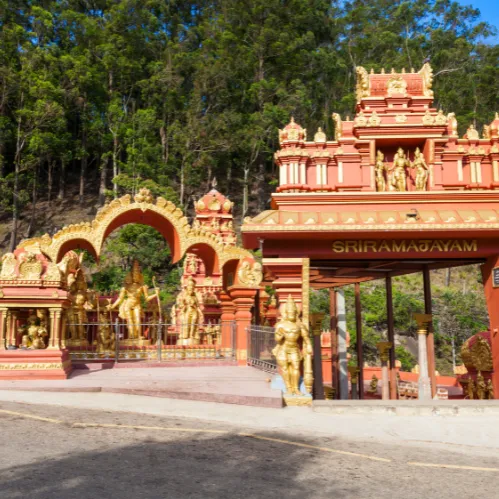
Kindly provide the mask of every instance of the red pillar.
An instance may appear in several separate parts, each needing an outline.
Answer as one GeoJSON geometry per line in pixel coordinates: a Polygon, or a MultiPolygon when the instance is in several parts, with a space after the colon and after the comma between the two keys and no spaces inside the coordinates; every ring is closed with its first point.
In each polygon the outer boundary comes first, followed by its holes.
{"type": "Polygon", "coordinates": [[[485,295],[490,321],[490,325],[493,366],[493,371],[492,378],[494,390],[494,398],[499,399],[499,287],[494,287],[493,278],[493,270],[499,267],[499,254],[488,258],[486,263],[482,267],[482,272],[485,295]]]}
{"type": "Polygon", "coordinates": [[[251,309],[255,303],[256,288],[239,288],[235,286],[228,289],[234,304],[235,308],[236,336],[236,357],[238,364],[243,366],[247,364],[247,330],[250,326],[252,317],[251,309]]]}
{"type": "Polygon", "coordinates": [[[222,311],[220,319],[221,323],[221,347],[223,352],[225,352],[236,349],[235,340],[233,337],[233,326],[235,319],[235,308],[231,296],[225,292],[220,292],[221,309],[222,311]]]}
{"type": "MultiPolygon", "coordinates": [[[[431,390],[432,398],[435,397],[437,390],[435,368],[435,353],[434,342],[433,323],[429,325],[426,341],[427,341],[428,374],[431,382],[431,390]]],[[[432,315],[432,306],[431,287],[430,272],[427,266],[423,269],[424,287],[424,291],[425,313],[432,315]]]]}

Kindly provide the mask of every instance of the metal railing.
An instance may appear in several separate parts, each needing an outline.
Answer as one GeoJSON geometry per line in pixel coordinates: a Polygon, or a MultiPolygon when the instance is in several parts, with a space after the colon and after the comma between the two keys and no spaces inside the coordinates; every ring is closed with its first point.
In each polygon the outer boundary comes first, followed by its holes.
{"type": "Polygon", "coordinates": [[[275,329],[271,327],[251,325],[247,330],[247,336],[248,340],[247,351],[248,351],[247,360],[248,365],[252,366],[261,370],[272,373],[277,371],[277,363],[272,351],[276,344],[275,337],[275,329]]]}
{"type": "Polygon", "coordinates": [[[138,360],[159,362],[163,361],[223,359],[230,360],[235,360],[235,338],[236,330],[234,321],[200,324],[193,340],[187,340],[189,333],[187,325],[162,322],[145,322],[135,325],[135,331],[130,331],[126,323],[117,319],[113,322],[90,322],[83,324],[67,324],[64,343],[73,360],[97,360],[132,361],[138,360]]]}

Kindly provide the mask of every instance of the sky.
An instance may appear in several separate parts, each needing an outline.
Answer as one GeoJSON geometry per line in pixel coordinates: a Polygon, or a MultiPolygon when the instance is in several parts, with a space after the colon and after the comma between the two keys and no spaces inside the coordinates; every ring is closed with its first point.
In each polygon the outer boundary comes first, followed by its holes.
{"type": "MultiPolygon", "coordinates": [[[[474,7],[479,9],[481,13],[481,20],[488,22],[490,24],[495,26],[499,32],[499,0],[458,0],[459,3],[463,5],[471,5],[474,7]]],[[[497,35],[495,39],[499,38],[497,35]]]]}

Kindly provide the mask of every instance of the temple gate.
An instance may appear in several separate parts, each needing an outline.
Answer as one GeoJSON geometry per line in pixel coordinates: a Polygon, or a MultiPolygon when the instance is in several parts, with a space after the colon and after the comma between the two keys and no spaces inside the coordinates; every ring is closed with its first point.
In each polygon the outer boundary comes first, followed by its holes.
{"type": "MultiPolygon", "coordinates": [[[[344,120],[335,112],[335,138],[329,140],[320,127],[311,140],[307,140],[307,132],[293,120],[279,132],[280,148],[274,155],[279,171],[279,185],[272,197],[271,208],[252,218],[247,218],[242,227],[243,246],[250,249],[263,248],[264,284],[274,286],[281,312],[290,294],[301,308],[304,322],[309,322],[308,297],[310,288],[330,288],[333,314],[336,303],[334,291],[347,284],[355,284],[358,367],[351,374],[351,381],[358,379],[361,399],[364,391],[362,344],[360,282],[382,278],[386,279],[389,323],[388,332],[389,348],[383,347],[391,367],[392,393],[394,399],[395,361],[391,299],[391,277],[417,272],[423,273],[425,284],[425,314],[419,317],[420,366],[424,366],[419,376],[420,398],[435,396],[436,388],[431,310],[430,270],[474,263],[482,265],[483,282],[490,319],[490,331],[478,343],[492,353],[493,363],[485,374],[484,382],[492,378],[495,395],[499,394],[499,217],[499,115],[484,129],[481,136],[471,123],[464,136],[459,138],[455,115],[432,107],[432,68],[426,63],[420,71],[368,73],[364,68],[357,67],[357,101],[355,117],[344,120]]],[[[346,356],[339,360],[342,379],[347,376],[346,356]]],[[[476,385],[476,372],[467,374],[476,385]]],[[[345,342],[345,330],[338,339],[345,342]]]]}
{"type": "MultiPolygon", "coordinates": [[[[14,379],[34,378],[65,378],[71,370],[71,360],[68,348],[84,350],[89,342],[82,327],[88,319],[86,282],[79,256],[74,250],[85,249],[98,260],[105,240],[116,228],[129,223],[140,223],[157,229],[169,244],[174,264],[187,255],[182,297],[186,313],[175,312],[165,334],[176,337],[175,345],[182,348],[181,358],[186,356],[185,349],[200,350],[199,325],[203,326],[202,332],[211,344],[217,344],[222,351],[230,346],[238,363],[245,364],[247,344],[246,331],[251,319],[251,309],[262,277],[261,266],[247,250],[236,247],[232,226],[232,203],[214,189],[197,204],[198,215],[192,227],[179,207],[160,197],[156,198],[146,189],[141,189],[133,198],[128,194],[101,208],[93,222],[69,225],[52,236],[47,235],[23,241],[14,252],[3,255],[0,277],[0,377],[14,379]],[[206,212],[201,204],[210,199],[206,212]],[[206,325],[201,323],[204,314],[207,320],[206,325]]],[[[96,307],[97,323],[103,326],[96,337],[97,355],[110,355],[121,334],[105,316],[118,308],[120,315],[126,322],[126,336],[122,342],[130,351],[164,345],[152,332],[144,338],[143,315],[140,304],[143,297],[148,305],[146,313],[152,316],[162,311],[153,306],[158,292],[150,294],[144,285],[138,265],[134,264],[117,299],[104,306],[98,298],[96,307]]]]}

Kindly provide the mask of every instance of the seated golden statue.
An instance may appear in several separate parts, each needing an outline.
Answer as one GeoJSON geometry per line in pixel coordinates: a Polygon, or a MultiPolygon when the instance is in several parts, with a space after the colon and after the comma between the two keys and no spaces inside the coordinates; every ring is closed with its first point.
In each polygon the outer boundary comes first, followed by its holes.
{"type": "Polygon", "coordinates": [[[23,329],[23,333],[20,347],[24,349],[44,349],[47,347],[49,334],[47,329],[48,323],[47,314],[45,310],[39,309],[41,310],[30,310],[30,312],[26,323],[23,329]]]}
{"type": "Polygon", "coordinates": [[[277,344],[272,352],[276,359],[287,390],[287,395],[302,395],[299,388],[301,364],[304,359],[304,381],[308,392],[311,392],[313,379],[312,368],[312,346],[307,328],[301,322],[298,317],[299,312],[291,295],[289,295],[285,306],[283,315],[280,321],[275,325],[275,339],[277,344]],[[300,348],[299,341],[301,338],[303,342],[303,355],[300,348]]]}
{"type": "Polygon", "coordinates": [[[144,285],[144,281],[138,261],[135,260],[131,271],[126,276],[124,284],[116,301],[112,304],[108,305],[107,309],[112,310],[119,306],[119,317],[127,321],[128,335],[128,339],[131,340],[143,339],[142,332],[143,308],[141,301],[142,297],[147,302],[157,298],[159,295],[159,288],[155,288],[155,293],[148,296],[148,288],[144,285]]]}
{"type": "Polygon", "coordinates": [[[196,281],[191,277],[189,277],[186,287],[183,291],[181,299],[178,303],[181,321],[181,331],[179,344],[200,344],[199,326],[202,321],[203,314],[195,290],[196,281]]]}

